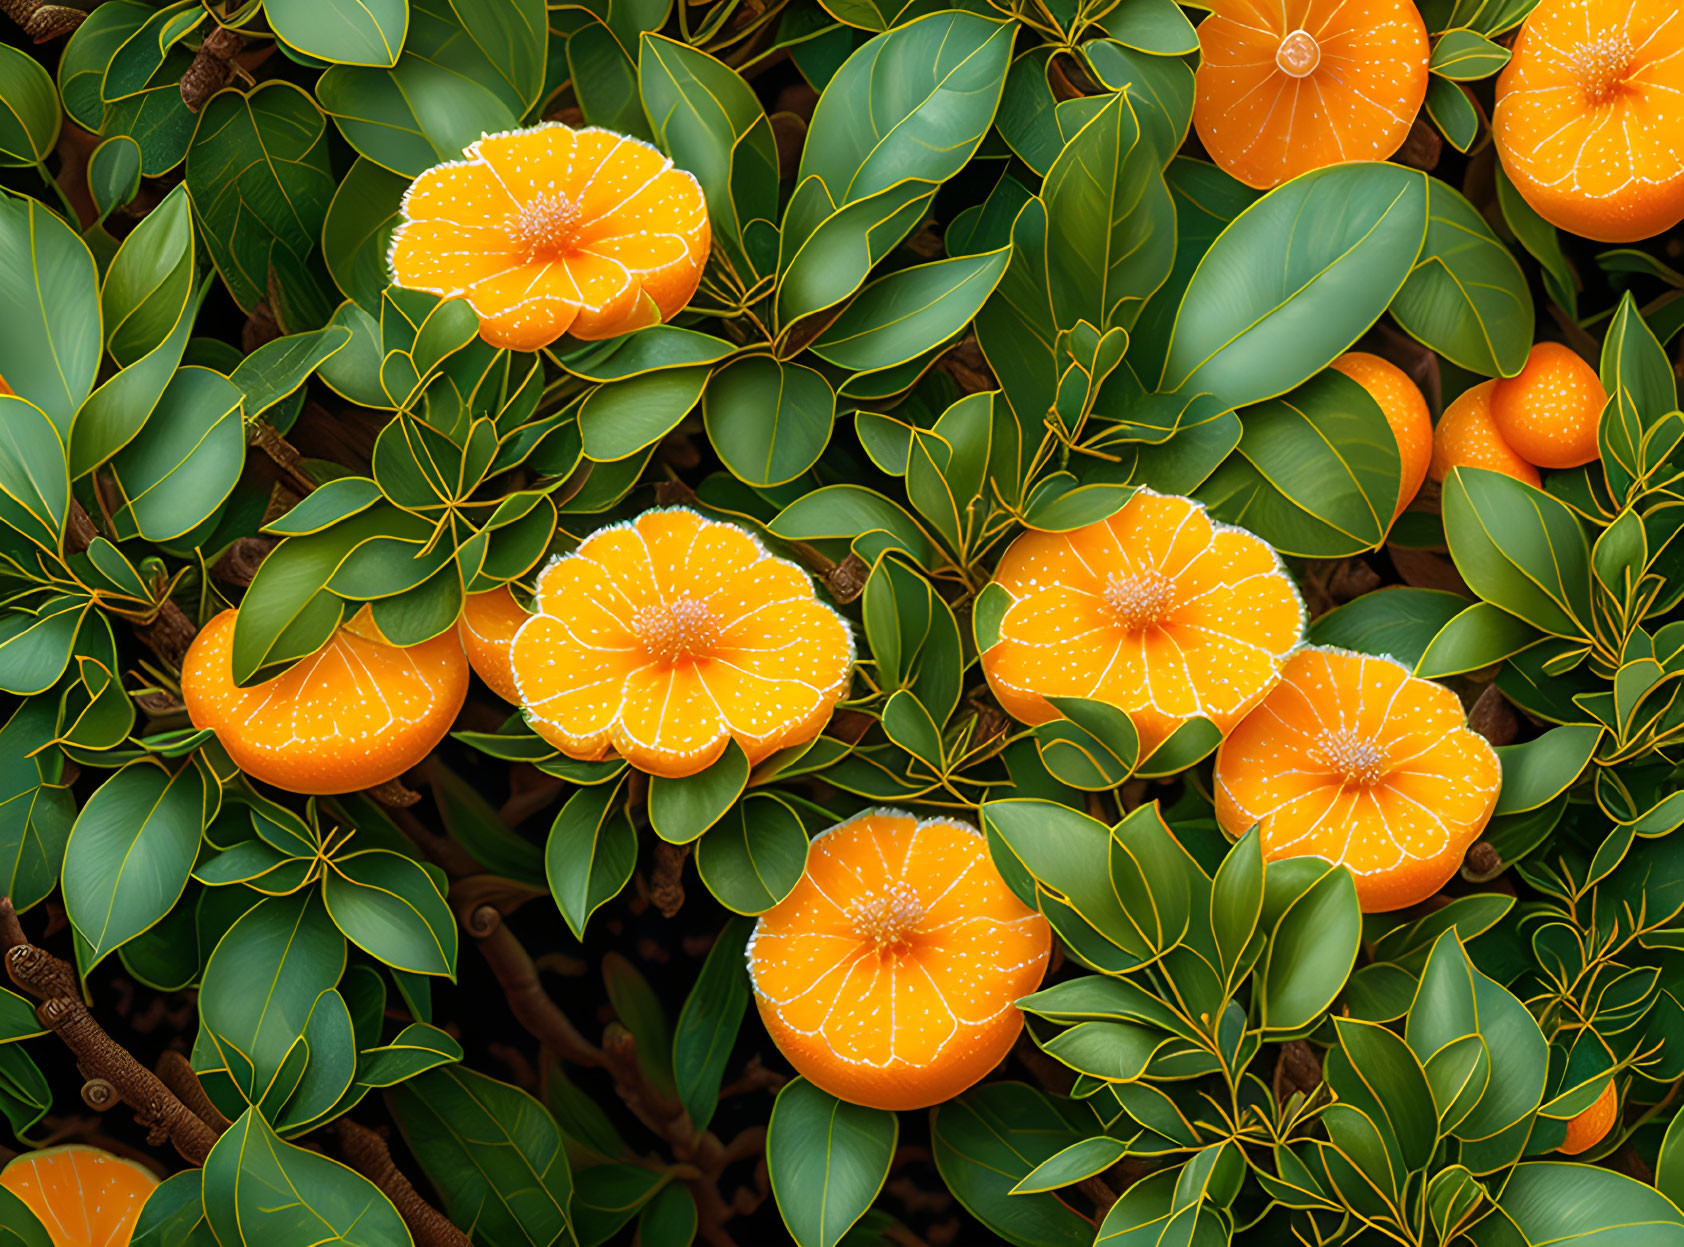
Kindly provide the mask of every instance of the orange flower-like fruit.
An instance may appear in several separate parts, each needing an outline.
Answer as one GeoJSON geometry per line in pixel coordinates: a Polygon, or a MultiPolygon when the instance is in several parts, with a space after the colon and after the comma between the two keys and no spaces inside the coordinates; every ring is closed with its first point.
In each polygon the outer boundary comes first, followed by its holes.
{"type": "Polygon", "coordinates": [[[983,672],[1002,707],[1025,723],[1037,724],[1060,717],[1047,697],[1075,697],[1106,702],[1126,711],[1135,725],[1142,759],[1187,720],[1203,715],[1225,733],[1273,687],[1285,656],[1301,639],[1305,616],[1296,588],[1272,547],[1249,532],[1212,522],[1200,503],[1141,489],[1111,518],[1070,532],[1026,531],[1007,548],[994,577],[1013,599],[999,622],[998,639],[982,655],[983,672]]]}
{"type": "Polygon", "coordinates": [[[393,236],[389,260],[398,286],[467,300],[480,319],[480,336],[494,346],[535,351],[569,332],[579,339],[606,339],[672,318],[694,294],[711,247],[710,225],[702,192],[695,178],[643,141],[593,127],[579,130],[554,122],[527,129],[483,137],[465,149],[463,160],[437,166],[418,176],[403,199],[403,218],[393,236]]]}
{"type": "Polygon", "coordinates": [[[1331,366],[1362,385],[1381,409],[1397,443],[1400,457],[1400,491],[1393,518],[1401,515],[1416,495],[1425,479],[1432,458],[1433,426],[1428,405],[1420,390],[1402,369],[1379,356],[1363,352],[1349,352],[1337,358],[1331,366]]]}
{"type": "Polygon", "coordinates": [[[1508,446],[1528,462],[1541,468],[1564,469],[1590,463],[1599,457],[1598,431],[1607,396],[1596,370],[1569,347],[1552,341],[1534,344],[1522,370],[1516,377],[1496,381],[1489,401],[1493,424],[1508,446]]]}
{"type": "Polygon", "coordinates": [[[509,587],[505,585],[493,590],[467,595],[458,624],[460,638],[472,669],[495,694],[507,702],[518,704],[520,700],[510,657],[514,636],[532,614],[519,604],[509,587]]]}
{"type": "Polygon", "coordinates": [[[1309,170],[1351,161],[1387,159],[1401,146],[1426,96],[1429,52],[1426,28],[1413,0],[1211,0],[1209,16],[1199,25],[1200,63],[1196,73],[1193,125],[1208,154],[1225,172],[1254,188],[1268,189],[1309,170]]]}
{"type": "Polygon", "coordinates": [[[749,972],[761,1017],[780,1049],[796,1069],[821,1089],[849,1102],[890,1110],[923,1108],[954,1097],[984,1076],[1004,1058],[1024,1024],[1014,1001],[1038,989],[1050,955],[1051,929],[1043,915],[1026,907],[1006,888],[977,829],[948,819],[921,820],[901,811],[875,809],[841,823],[812,840],[803,877],[785,899],[760,917],[748,947],[749,972]]]}
{"type": "Polygon", "coordinates": [[[545,568],[536,582],[535,613],[515,634],[510,657],[519,697],[535,730],[572,758],[595,761],[614,751],[638,768],[660,776],[683,777],[705,769],[734,738],[752,762],[818,735],[847,685],[854,655],[851,633],[843,618],[816,598],[810,576],[791,562],[773,557],[745,529],[680,508],[649,510],[632,522],[603,529],[545,568]]]}
{"type": "Polygon", "coordinates": [[[1491,744],[1470,729],[1457,696],[1441,685],[1413,676],[1397,661],[1332,648],[1304,647],[1287,662],[1281,682],[1219,747],[1215,766],[1216,812],[1221,825],[1235,838],[1260,824],[1264,860],[1311,855],[1347,866],[1355,876],[1357,893],[1364,912],[1390,911],[1432,896],[1450,879],[1493,813],[1501,781],[1501,766],[1491,744]]]}
{"type": "Polygon", "coordinates": [[[1567,1121],[1566,1137],[1556,1150],[1565,1155],[1577,1155],[1600,1143],[1614,1126],[1618,1118],[1619,1107],[1618,1096],[1614,1082],[1611,1078],[1596,1100],[1587,1108],[1567,1121]]]}
{"type": "Polygon", "coordinates": [[[1684,70],[1684,17],[1675,0],[1542,0],[1528,16],[1513,44],[1512,56],[1498,78],[1492,129],[1501,163],[1519,193],[1546,220],[1573,233],[1602,242],[1633,242],[1660,234],[1684,218],[1684,70]]]}
{"type": "Polygon", "coordinates": [[[249,775],[283,789],[306,794],[338,794],[378,786],[418,764],[445,736],[465,700],[470,666],[454,631],[410,647],[387,645],[363,612],[337,630],[327,644],[270,681],[242,688],[233,682],[231,655],[236,612],[228,609],[208,622],[194,640],[182,664],[182,693],[194,727],[212,729],[237,766],[249,775]]]}
{"type": "Polygon", "coordinates": [[[1463,392],[1443,412],[1435,429],[1429,477],[1441,484],[1456,466],[1477,467],[1505,474],[1536,487],[1541,487],[1541,479],[1535,467],[1519,455],[1500,434],[1492,414],[1492,397],[1499,382],[1485,381],[1463,392]]]}
{"type": "Polygon", "coordinates": [[[22,1153],[0,1170],[0,1183],[31,1210],[47,1231],[54,1247],[128,1247],[135,1224],[145,1203],[159,1182],[155,1175],[143,1167],[99,1149],[78,1144],[22,1153]]]}

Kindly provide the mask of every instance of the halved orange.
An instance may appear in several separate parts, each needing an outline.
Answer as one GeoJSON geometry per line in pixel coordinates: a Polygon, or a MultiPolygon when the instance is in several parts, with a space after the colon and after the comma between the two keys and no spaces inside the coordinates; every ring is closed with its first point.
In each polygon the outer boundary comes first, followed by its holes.
{"type": "Polygon", "coordinates": [[[600,530],[543,570],[536,585],[535,613],[518,630],[509,653],[517,690],[534,729],[569,756],[594,761],[614,751],[640,769],[666,777],[690,776],[716,760],[734,738],[752,762],[818,735],[847,685],[855,653],[849,627],[838,613],[817,599],[810,576],[791,562],[771,556],[748,531],[680,507],[647,511],[633,521],[600,530]]]}
{"type": "Polygon", "coordinates": [[[1429,477],[1442,484],[1454,467],[1461,466],[1476,467],[1503,473],[1536,487],[1541,487],[1541,479],[1535,467],[1519,455],[1500,434],[1492,415],[1492,397],[1498,382],[1486,381],[1463,392],[1444,410],[1435,429],[1429,477]]]}
{"type": "Polygon", "coordinates": [[[1005,886],[977,829],[945,818],[923,820],[902,811],[872,809],[814,837],[802,879],[785,899],[760,917],[748,946],[749,972],[761,1017],[780,1049],[796,1069],[816,1085],[843,1100],[882,1109],[916,1109],[943,1102],[975,1083],[1003,1060],[1024,1023],[1014,1001],[1038,988],[1050,956],[1051,928],[1043,915],[1024,906],[1005,886]]]}
{"type": "Polygon", "coordinates": [[[136,1220],[159,1180],[152,1172],[133,1162],[89,1146],[70,1145],[22,1153],[0,1170],[0,1184],[21,1200],[46,1228],[54,1247],[128,1247],[136,1220]]]}
{"type": "Polygon", "coordinates": [[[482,137],[464,150],[464,159],[435,166],[418,177],[404,196],[402,221],[393,236],[389,260],[397,286],[466,299],[481,321],[481,336],[492,345],[517,350],[537,350],[569,332],[581,339],[606,339],[672,318],[693,296],[708,256],[712,237],[703,193],[695,178],[645,142],[595,127],[577,130],[549,121],[536,127],[482,137]]]}
{"type": "Polygon", "coordinates": [[[1127,712],[1137,730],[1142,758],[1195,715],[1211,719],[1224,733],[1261,699],[1278,679],[1282,661],[1303,635],[1304,611],[1296,587],[1271,546],[1248,532],[1212,521],[1200,503],[1141,489],[1111,518],[1070,532],[1027,531],[1008,546],[994,577],[1014,599],[999,622],[998,640],[981,655],[984,674],[1003,708],[1022,721],[1036,725],[1059,717],[1047,697],[1073,697],[1107,702],[1127,712]]]}
{"type": "Polygon", "coordinates": [[[1611,1078],[1596,1100],[1587,1108],[1567,1121],[1566,1137],[1556,1150],[1565,1155],[1577,1155],[1600,1143],[1614,1126],[1618,1118],[1619,1109],[1618,1094],[1614,1083],[1611,1078]]]}
{"type": "Polygon", "coordinates": [[[1500,762],[1488,741],[1470,729],[1458,698],[1446,687],[1414,676],[1396,660],[1325,647],[1303,647],[1287,663],[1280,683],[1219,747],[1215,766],[1216,812],[1221,825],[1235,838],[1260,825],[1264,860],[1313,855],[1350,868],[1359,898],[1364,912],[1392,911],[1426,899],[1448,882],[1493,813],[1501,781],[1500,762]]]}
{"type": "Polygon", "coordinates": [[[470,666],[453,630],[412,647],[386,645],[362,614],[337,630],[327,644],[270,681],[244,688],[234,685],[231,659],[236,610],[227,610],[208,621],[194,640],[182,664],[182,693],[193,725],[212,729],[239,769],[279,788],[306,794],[337,794],[378,786],[418,764],[444,738],[466,697],[470,666]]]}
{"type": "Polygon", "coordinates": [[[1662,233],[1684,218],[1684,15],[1675,0],[1541,0],[1523,23],[1497,85],[1492,134],[1505,171],[1524,199],[1546,220],[1573,233],[1602,242],[1634,242],[1662,233]]]}
{"type": "Polygon", "coordinates": [[[1393,518],[1401,514],[1414,499],[1426,477],[1432,454],[1433,428],[1429,407],[1419,388],[1401,368],[1377,355],[1364,352],[1348,352],[1334,360],[1331,366],[1362,385],[1381,409],[1397,443],[1400,457],[1400,491],[1393,518]]]}
{"type": "Polygon", "coordinates": [[[1425,25],[1413,0],[1210,0],[1210,13],[1199,26],[1200,60],[1195,81],[1194,126],[1205,149],[1220,168],[1251,187],[1265,190],[1310,170],[1348,161],[1385,160],[1401,147],[1424,100],[1428,82],[1429,49],[1425,25]]]}
{"type": "Polygon", "coordinates": [[[1596,369],[1568,346],[1551,341],[1534,344],[1519,375],[1496,381],[1490,399],[1491,420],[1506,444],[1526,461],[1540,468],[1565,469],[1590,463],[1599,457],[1598,430],[1607,397],[1596,369]]]}
{"type": "Polygon", "coordinates": [[[458,627],[460,638],[472,669],[490,689],[505,701],[518,705],[520,699],[510,659],[510,653],[515,634],[531,615],[515,598],[506,584],[496,589],[466,596],[458,627]]]}

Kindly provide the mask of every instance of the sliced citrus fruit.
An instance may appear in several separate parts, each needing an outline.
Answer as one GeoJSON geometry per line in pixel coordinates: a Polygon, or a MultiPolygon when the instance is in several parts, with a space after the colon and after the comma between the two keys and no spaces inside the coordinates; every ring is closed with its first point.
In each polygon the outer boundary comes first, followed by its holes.
{"type": "Polygon", "coordinates": [[[138,1164],[89,1146],[68,1145],[20,1154],[0,1172],[0,1183],[27,1206],[47,1230],[54,1247],[128,1247],[134,1226],[144,1205],[158,1183],[156,1176],[138,1164]]]}
{"type": "Polygon", "coordinates": [[[1402,145],[1426,96],[1429,52],[1426,28],[1413,0],[1211,0],[1209,15],[1199,24],[1200,63],[1196,72],[1194,123],[1199,138],[1217,166],[1253,188],[1268,189],[1312,169],[1350,161],[1387,159],[1402,145]]]}
{"type": "Polygon", "coordinates": [[[461,640],[472,669],[491,690],[505,701],[518,705],[520,699],[510,659],[510,653],[515,634],[531,615],[515,598],[510,588],[505,585],[496,589],[466,596],[458,627],[461,640]]]}
{"type": "Polygon", "coordinates": [[[790,1064],[817,1086],[846,1101],[883,1109],[915,1109],[943,1102],[975,1083],[1004,1058],[1024,1023],[1014,1001],[1038,988],[1050,956],[1051,928],[1041,914],[1024,906],[1005,886],[977,829],[948,819],[921,820],[900,810],[870,810],[813,838],[804,874],[788,897],[760,917],[748,947],[749,972],[761,1017],[790,1064]]]}
{"type": "Polygon", "coordinates": [[[816,598],[810,576],[794,564],[770,555],[748,531],[683,508],[656,509],[591,535],[574,552],[550,563],[537,578],[534,615],[515,634],[510,656],[518,693],[534,729],[571,757],[593,761],[615,751],[639,769],[678,778],[703,770],[735,739],[752,762],[818,735],[847,684],[855,653],[847,621],[816,598]]]}
{"type": "Polygon", "coordinates": [[[1400,457],[1400,491],[1393,518],[1401,515],[1416,495],[1425,479],[1432,455],[1433,427],[1428,405],[1420,390],[1404,371],[1391,362],[1371,353],[1349,352],[1334,360],[1331,366],[1362,385],[1381,409],[1397,443],[1400,457]]]}
{"type": "Polygon", "coordinates": [[[1496,381],[1490,397],[1492,423],[1508,446],[1529,463],[1543,468],[1564,469],[1590,463],[1599,457],[1598,429],[1607,397],[1596,370],[1573,350],[1559,343],[1543,342],[1533,345],[1522,371],[1514,377],[1496,381]]]}
{"type": "Polygon", "coordinates": [[[1259,824],[1265,860],[1311,855],[1348,866],[1354,876],[1364,912],[1390,911],[1433,896],[1454,873],[1493,812],[1502,778],[1498,757],[1486,739],[1469,729],[1459,700],[1447,687],[1413,676],[1397,661],[1333,648],[1303,647],[1288,660],[1280,683],[1219,747],[1215,766],[1216,812],[1223,827],[1236,838],[1259,824]]]}
{"type": "Polygon", "coordinates": [[[231,659],[236,610],[227,610],[210,620],[195,638],[182,664],[182,692],[193,725],[212,729],[237,766],[255,778],[296,793],[337,794],[378,786],[418,764],[444,737],[465,700],[470,667],[454,631],[410,647],[389,646],[362,618],[340,627],[326,645],[272,680],[243,688],[234,685],[231,659]]]}
{"type": "Polygon", "coordinates": [[[1614,1082],[1611,1078],[1596,1100],[1587,1108],[1567,1121],[1566,1137],[1556,1150],[1565,1155],[1577,1155],[1600,1143],[1617,1122],[1619,1107],[1618,1096],[1614,1082]]]}
{"type": "Polygon", "coordinates": [[[1524,459],[1501,436],[1492,415],[1491,400],[1498,382],[1488,381],[1474,386],[1461,394],[1444,410],[1435,429],[1429,477],[1442,484],[1453,468],[1460,466],[1476,467],[1503,473],[1536,487],[1541,487],[1541,479],[1535,467],[1524,459]]]}
{"type": "Polygon", "coordinates": [[[537,350],[569,332],[581,339],[609,338],[670,319],[687,303],[698,285],[712,243],[706,205],[698,182],[646,142],[593,127],[578,130],[551,121],[533,128],[486,136],[464,149],[464,158],[422,172],[404,196],[401,222],[393,236],[389,261],[397,286],[466,299],[481,321],[481,336],[492,345],[519,350],[537,350]]]}
{"type": "Polygon", "coordinates": [[[1660,234],[1684,217],[1684,16],[1675,0],[1541,0],[1522,25],[1508,62],[1498,78],[1492,129],[1502,165],[1521,196],[1545,219],[1566,230],[1601,242],[1632,242],[1660,234]]]}
{"type": "Polygon", "coordinates": [[[1278,679],[1281,663],[1302,636],[1305,615],[1296,587],[1271,546],[1248,532],[1212,521],[1198,502],[1141,489],[1111,518],[1070,532],[1026,531],[1005,551],[994,578],[1013,598],[999,623],[998,640],[981,655],[985,677],[1005,710],[1034,725],[1060,717],[1047,698],[1068,697],[1105,701],[1127,712],[1135,726],[1143,758],[1185,721],[1203,715],[1225,732],[1261,699],[1278,679]]]}

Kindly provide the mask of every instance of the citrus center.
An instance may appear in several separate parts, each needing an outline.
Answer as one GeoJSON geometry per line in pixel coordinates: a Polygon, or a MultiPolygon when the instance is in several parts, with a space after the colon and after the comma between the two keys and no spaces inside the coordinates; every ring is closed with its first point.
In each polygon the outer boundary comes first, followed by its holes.
{"type": "Polygon", "coordinates": [[[1360,787],[1369,787],[1383,780],[1390,769],[1385,751],[1374,742],[1347,728],[1336,731],[1323,731],[1317,739],[1317,745],[1327,765],[1340,774],[1345,783],[1360,787]]]}
{"type": "Polygon", "coordinates": [[[1106,607],[1121,626],[1132,631],[1139,631],[1157,624],[1167,615],[1174,603],[1175,584],[1160,572],[1153,572],[1123,576],[1114,573],[1107,576],[1103,596],[1106,607]]]}
{"type": "Polygon", "coordinates": [[[1284,36],[1277,49],[1275,59],[1277,67],[1284,73],[1294,78],[1305,78],[1316,70],[1321,59],[1321,50],[1315,38],[1306,30],[1296,29],[1284,36]]]}
{"type": "Polygon", "coordinates": [[[578,202],[564,194],[546,192],[519,206],[509,219],[508,232],[521,250],[523,262],[534,263],[553,260],[566,254],[575,241],[582,218],[578,202]]]}
{"type": "Polygon", "coordinates": [[[854,932],[880,954],[901,952],[907,949],[925,915],[924,905],[914,890],[906,882],[897,880],[882,891],[869,893],[855,900],[848,908],[848,915],[854,932]]]}
{"type": "Polygon", "coordinates": [[[1628,37],[1623,31],[1603,33],[1578,45],[1571,54],[1572,65],[1588,104],[1598,106],[1608,103],[1616,96],[1631,68],[1633,49],[1628,37]]]}
{"type": "Polygon", "coordinates": [[[671,601],[643,606],[637,609],[632,618],[633,630],[640,645],[651,660],[662,663],[675,663],[688,659],[708,657],[719,642],[721,629],[718,618],[706,602],[685,594],[671,601]]]}

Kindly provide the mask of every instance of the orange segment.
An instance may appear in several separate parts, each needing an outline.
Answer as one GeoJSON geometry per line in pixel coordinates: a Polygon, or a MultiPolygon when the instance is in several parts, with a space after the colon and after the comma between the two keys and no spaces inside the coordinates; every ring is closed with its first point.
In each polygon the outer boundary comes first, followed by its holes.
{"type": "Polygon", "coordinates": [[[694,774],[717,758],[734,738],[753,762],[818,734],[846,687],[854,656],[847,622],[817,599],[806,572],[768,554],[747,531],[677,508],[647,512],[630,523],[603,529],[541,572],[535,593],[536,614],[520,626],[509,651],[516,690],[534,728],[571,757],[595,760],[615,752],[643,770],[670,778],[694,774]]]}
{"type": "Polygon", "coordinates": [[[1602,242],[1633,242],[1659,234],[1684,218],[1684,14],[1673,0],[1542,0],[1526,19],[1514,43],[1512,57],[1498,78],[1492,133],[1505,170],[1525,200],[1547,221],[1572,232],[1602,242]]]}
{"type": "Polygon", "coordinates": [[[672,318],[697,289],[711,244],[710,226],[700,184],[647,143],[594,128],[576,130],[553,121],[528,129],[486,136],[465,149],[464,158],[421,173],[404,198],[403,219],[394,234],[389,258],[395,283],[403,287],[467,299],[481,322],[481,337],[496,346],[517,350],[538,350],[568,332],[581,339],[606,339],[672,318]]]}
{"type": "Polygon", "coordinates": [[[0,1184],[28,1206],[46,1229],[54,1247],[128,1247],[136,1220],[159,1180],[150,1171],[137,1164],[90,1146],[70,1145],[23,1153],[0,1170],[0,1184]]]}
{"type": "Polygon", "coordinates": [[[1213,523],[1196,501],[1141,490],[1112,518],[1068,533],[1026,532],[1002,556],[995,578],[1014,598],[999,625],[999,639],[982,654],[983,671],[1003,708],[1031,725],[1058,717],[1047,697],[1077,697],[1110,702],[1129,714],[1140,737],[1142,758],[1188,719],[1202,714],[1226,732],[1277,680],[1280,663],[1302,636],[1303,610],[1295,586],[1268,543],[1244,531],[1213,523]]]}
{"type": "Polygon", "coordinates": [[[1617,1122],[1619,1113],[1618,1093],[1611,1078],[1598,1097],[1589,1107],[1568,1120],[1566,1137],[1556,1150],[1564,1155],[1577,1155],[1601,1142],[1617,1122]]]}
{"type": "Polygon", "coordinates": [[[1223,170],[1254,188],[1267,189],[1313,169],[1350,161],[1387,159],[1401,146],[1426,95],[1429,52],[1425,26],[1413,0],[1211,0],[1211,13],[1198,27],[1201,58],[1195,84],[1194,127],[1209,155],[1223,170]]]}
{"type": "Polygon", "coordinates": [[[785,900],[761,916],[747,950],[750,974],[761,1018],[789,1062],[814,1084],[844,1100],[884,1109],[923,1108],[950,1098],[975,1083],[1005,1057],[1023,1024],[1014,1002],[1038,987],[1050,955],[1051,929],[1045,919],[1012,896],[992,863],[980,833],[963,823],[874,809],[839,824],[812,840],[805,874],[785,900]]]}
{"type": "Polygon", "coordinates": [[[470,666],[454,631],[414,646],[397,648],[370,636],[366,626],[343,625],[324,647],[270,681],[242,689],[233,683],[231,653],[236,611],[228,609],[208,622],[194,640],[182,664],[182,692],[193,725],[212,729],[235,763],[253,777],[295,793],[337,794],[378,786],[418,764],[444,737],[465,700],[470,666]]]}
{"type": "Polygon", "coordinates": [[[1489,380],[1471,388],[1459,396],[1444,410],[1435,429],[1429,474],[1432,480],[1442,483],[1454,467],[1461,466],[1476,467],[1503,473],[1536,487],[1541,487],[1541,479],[1535,467],[1520,456],[1498,432],[1491,410],[1491,400],[1498,382],[1489,380]]]}
{"type": "Polygon", "coordinates": [[[1500,764],[1489,742],[1467,728],[1459,702],[1449,690],[1415,677],[1396,661],[1331,648],[1305,647],[1288,659],[1279,685],[1233,731],[1218,749],[1215,770],[1217,818],[1235,838],[1260,825],[1265,860],[1314,855],[1350,868],[1364,912],[1379,912],[1406,907],[1434,894],[1447,882],[1493,813],[1501,780],[1500,764]]]}
{"type": "Polygon", "coordinates": [[[1402,369],[1379,356],[1362,352],[1349,352],[1336,359],[1331,366],[1357,382],[1375,399],[1385,417],[1398,446],[1400,458],[1400,489],[1393,519],[1402,514],[1416,495],[1425,479],[1432,458],[1433,428],[1429,408],[1420,390],[1402,369]]]}
{"type": "Polygon", "coordinates": [[[1496,381],[1490,400],[1492,421],[1502,438],[1516,453],[1535,466],[1556,469],[1575,468],[1599,458],[1598,430],[1607,397],[1596,370],[1573,350],[1559,343],[1543,342],[1534,345],[1521,372],[1515,377],[1496,381]]]}

